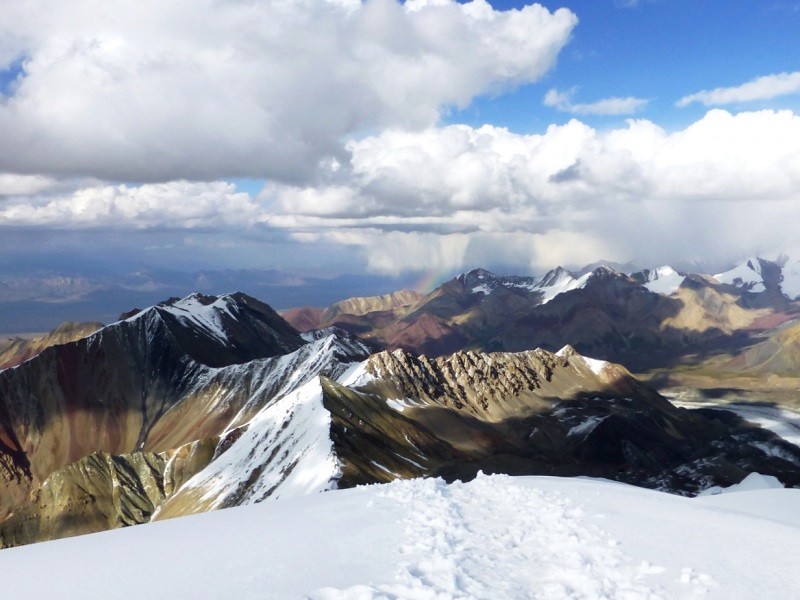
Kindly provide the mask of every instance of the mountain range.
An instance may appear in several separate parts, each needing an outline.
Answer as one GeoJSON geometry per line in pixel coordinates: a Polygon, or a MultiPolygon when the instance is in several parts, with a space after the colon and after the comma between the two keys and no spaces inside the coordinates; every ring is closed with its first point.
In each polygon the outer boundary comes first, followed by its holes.
{"type": "Polygon", "coordinates": [[[757,337],[797,318],[800,313],[798,263],[787,259],[775,262],[754,258],[728,272],[712,275],[680,272],[668,266],[626,274],[602,265],[577,275],[559,267],[540,278],[496,275],[481,268],[464,273],[424,295],[404,291],[380,297],[353,299],[324,308],[300,308],[283,312],[284,317],[301,331],[335,325],[389,349],[402,348],[411,352],[439,356],[465,348],[483,351],[519,351],[539,347],[554,351],[568,343],[581,353],[621,363],[638,372],[698,362],[712,356],[734,353],[752,344],[757,337]],[[343,306],[358,306],[356,310],[343,310],[343,306]]]}
{"type": "Polygon", "coordinates": [[[11,546],[330,489],[423,476],[469,480],[479,473],[591,475],[685,495],[737,483],[753,470],[776,477],[786,486],[800,486],[800,448],[724,410],[678,408],[607,356],[673,361],[688,349],[729,347],[743,341],[742,333],[783,322],[786,332],[796,304],[786,296],[767,298],[775,284],[769,269],[761,268],[763,290],[738,276],[730,281],[660,270],[629,275],[600,266],[580,276],[558,269],[544,278],[498,277],[480,270],[461,275],[427,295],[405,292],[340,302],[327,309],[301,309],[284,314],[289,322],[267,305],[243,293],[214,296],[194,294],[121,315],[120,320],[97,330],[94,324],[74,335],[34,343],[27,354],[17,353],[17,364],[0,371],[0,541],[11,546]],[[303,334],[290,324],[303,316],[303,334]]]}

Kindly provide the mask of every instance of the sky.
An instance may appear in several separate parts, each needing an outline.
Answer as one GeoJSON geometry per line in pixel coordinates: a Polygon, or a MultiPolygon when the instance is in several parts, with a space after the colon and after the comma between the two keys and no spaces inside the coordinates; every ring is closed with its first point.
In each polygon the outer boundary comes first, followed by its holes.
{"type": "Polygon", "coordinates": [[[126,276],[148,268],[176,271],[271,269],[315,275],[364,274],[429,282],[478,265],[505,273],[540,274],[558,265],[575,267],[601,260],[649,266],[695,263],[720,267],[750,256],[796,251],[800,203],[800,2],[764,0],[569,0],[531,4],[513,1],[395,0],[297,0],[52,1],[4,0],[0,6],[0,278],[126,276]]]}

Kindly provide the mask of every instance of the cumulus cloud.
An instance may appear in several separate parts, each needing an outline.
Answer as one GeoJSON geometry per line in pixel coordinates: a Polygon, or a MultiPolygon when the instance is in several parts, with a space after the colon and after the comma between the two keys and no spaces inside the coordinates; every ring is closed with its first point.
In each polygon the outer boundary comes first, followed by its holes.
{"type": "Polygon", "coordinates": [[[643,108],[648,104],[649,100],[635,97],[612,97],[603,99],[590,103],[576,103],[572,101],[577,88],[565,91],[559,91],[553,87],[546,94],[543,101],[544,105],[565,112],[578,115],[627,115],[632,114],[643,108]]]}
{"type": "Polygon", "coordinates": [[[0,170],[22,174],[85,175],[113,181],[209,180],[236,177],[259,177],[298,182],[313,176],[321,160],[346,157],[340,140],[388,126],[416,129],[431,126],[449,106],[465,106],[477,95],[537,80],[553,65],[577,21],[574,14],[563,8],[552,13],[536,3],[518,10],[498,11],[482,0],[461,4],[453,0],[319,0],[253,1],[183,0],[97,3],[89,0],[61,3],[32,3],[25,0],[4,0],[0,5],[0,69],[18,63],[22,67],[11,96],[0,102],[0,127],[4,137],[0,152],[0,170]]]}
{"type": "Polygon", "coordinates": [[[162,184],[148,184],[140,186],[108,185],[80,188],[66,194],[12,197],[0,204],[0,228],[36,228],[122,230],[210,228],[215,230],[252,225],[261,219],[262,208],[248,194],[236,192],[232,184],[221,182],[204,183],[176,181],[162,184]]]}
{"type": "Polygon", "coordinates": [[[759,77],[738,86],[716,88],[712,90],[705,90],[685,96],[677,101],[676,106],[685,107],[693,103],[700,103],[706,106],[716,106],[737,103],[771,99],[781,96],[800,93],[800,71],[790,73],[786,72],[759,77]]]}
{"type": "Polygon", "coordinates": [[[800,117],[789,111],[766,111],[732,114],[717,108],[683,130],[669,133],[648,120],[631,120],[622,128],[601,132],[577,120],[549,128],[542,134],[520,135],[492,126],[474,128],[461,124],[418,131],[390,130],[347,144],[352,158],[341,170],[344,178],[334,185],[315,187],[279,186],[270,191],[274,206],[265,221],[271,226],[360,248],[375,271],[393,272],[455,265],[507,263],[538,270],[560,264],[575,265],[603,258],[624,262],[632,258],[653,263],[739,256],[747,252],[793,246],[796,236],[793,226],[800,216],[800,117]]]}
{"type": "MultiPolygon", "coordinates": [[[[0,226],[4,243],[20,231],[76,232],[75,244],[89,231],[93,237],[123,230],[167,244],[194,235],[205,260],[224,260],[249,266],[266,259],[294,265],[313,261],[341,269],[360,269],[387,274],[434,269],[445,272],[478,265],[538,274],[557,265],[578,266],[600,259],[656,265],[681,260],[735,259],[747,254],[774,252],[797,246],[794,224],[800,221],[800,116],[790,111],[729,112],[716,108],[681,131],[668,132],[648,120],[634,118],[618,129],[598,130],[576,119],[536,134],[520,135],[499,127],[433,126],[420,130],[393,128],[347,143],[343,161],[316,184],[269,183],[258,197],[237,191],[232,183],[176,181],[138,186],[80,183],[70,190],[35,179],[8,179],[8,195],[0,197],[0,226]]],[[[201,253],[180,242],[171,260],[197,258],[201,253]]]]}

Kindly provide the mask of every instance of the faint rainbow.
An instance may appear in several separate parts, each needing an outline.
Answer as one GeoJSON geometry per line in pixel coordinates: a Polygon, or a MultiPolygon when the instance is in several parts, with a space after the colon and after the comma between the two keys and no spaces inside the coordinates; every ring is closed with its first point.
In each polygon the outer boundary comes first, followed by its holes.
{"type": "Polygon", "coordinates": [[[438,268],[426,271],[422,275],[412,286],[412,290],[422,293],[429,293],[450,277],[450,271],[438,268]]]}

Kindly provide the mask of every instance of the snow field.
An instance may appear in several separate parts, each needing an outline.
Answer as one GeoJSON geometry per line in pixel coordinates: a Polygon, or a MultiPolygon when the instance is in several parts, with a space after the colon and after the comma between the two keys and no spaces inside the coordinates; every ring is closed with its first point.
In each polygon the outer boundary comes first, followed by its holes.
{"type": "Polygon", "coordinates": [[[405,531],[400,547],[401,557],[393,581],[373,586],[361,585],[342,590],[328,588],[312,593],[309,597],[316,600],[394,599],[425,600],[460,598],[659,598],[659,592],[646,584],[647,576],[664,570],[645,563],[637,565],[622,553],[616,541],[594,525],[584,522],[582,509],[557,493],[515,484],[513,478],[505,478],[500,486],[497,477],[479,476],[474,482],[448,485],[441,480],[420,480],[414,486],[400,481],[384,487],[380,495],[396,500],[406,512],[405,531]]]}
{"type": "Polygon", "coordinates": [[[91,599],[142,598],[374,599],[584,599],[710,598],[773,599],[800,598],[800,576],[797,565],[800,530],[800,489],[760,489],[692,499],[606,481],[578,478],[482,476],[471,482],[447,485],[439,480],[413,480],[290,498],[96,534],[0,551],[0,575],[4,576],[3,597],[50,597],[91,599]]]}

